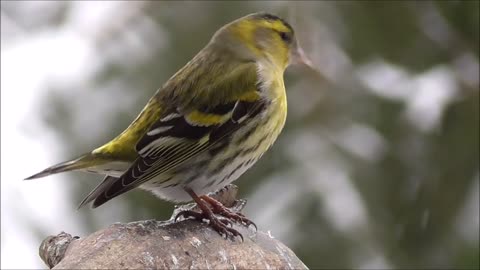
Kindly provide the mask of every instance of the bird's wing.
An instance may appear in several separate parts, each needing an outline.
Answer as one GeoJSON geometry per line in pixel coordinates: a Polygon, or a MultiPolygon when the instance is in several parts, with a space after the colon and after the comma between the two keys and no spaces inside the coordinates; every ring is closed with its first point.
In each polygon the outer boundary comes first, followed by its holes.
{"type": "Polygon", "coordinates": [[[99,185],[92,190],[82,201],[77,208],[78,209],[86,205],[97,198],[100,194],[110,186],[119,180],[117,179],[119,178],[107,175],[102,181],[99,185]]]}
{"type": "MultiPolygon", "coordinates": [[[[215,85],[219,95],[223,95],[228,91],[235,91],[236,95],[231,95],[232,99],[224,98],[222,102],[214,98],[212,104],[197,99],[197,103],[175,102],[148,131],[140,140],[136,146],[139,156],[129,169],[117,180],[105,188],[95,199],[92,207],[96,207],[115,197],[132,189],[176,167],[195,156],[213,147],[224,138],[228,136],[259,114],[265,107],[267,103],[261,96],[257,88],[256,78],[243,77],[228,79],[233,80],[251,80],[251,84],[239,83],[243,89],[233,89],[230,81],[222,89],[221,85],[215,85]]],[[[201,89],[190,89],[191,93],[198,91],[214,91],[210,88],[205,90],[201,89]]],[[[248,74],[237,73],[236,77],[248,74]]],[[[198,84],[191,87],[199,87],[198,84]]]]}

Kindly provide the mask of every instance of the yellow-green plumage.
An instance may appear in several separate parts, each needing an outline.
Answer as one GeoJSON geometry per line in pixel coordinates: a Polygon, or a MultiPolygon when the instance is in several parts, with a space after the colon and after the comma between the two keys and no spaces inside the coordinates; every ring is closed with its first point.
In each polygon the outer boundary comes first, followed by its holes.
{"type": "Polygon", "coordinates": [[[216,190],[235,180],[261,157],[275,141],[282,129],[286,118],[287,104],[283,76],[284,71],[297,51],[297,45],[291,26],[274,15],[258,13],[244,17],[221,28],[201,51],[158,90],[132,124],[116,138],[81,158],[53,166],[29,178],[36,178],[63,171],[80,170],[108,174],[103,182],[83,201],[82,205],[94,200],[93,207],[99,206],[114,197],[136,187],[147,189],[164,199],[172,201],[190,201],[190,196],[185,190],[191,190],[200,195],[216,190]]]}

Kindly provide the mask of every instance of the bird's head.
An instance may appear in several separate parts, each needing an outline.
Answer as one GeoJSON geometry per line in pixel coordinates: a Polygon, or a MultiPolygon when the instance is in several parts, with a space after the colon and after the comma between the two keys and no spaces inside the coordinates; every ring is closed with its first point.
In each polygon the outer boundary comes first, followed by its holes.
{"type": "Polygon", "coordinates": [[[282,70],[292,63],[302,63],[308,65],[310,63],[299,45],[291,25],[284,20],[274,15],[266,13],[254,13],[236,20],[218,30],[212,39],[212,43],[227,48],[238,56],[246,60],[258,62],[267,62],[282,70]]]}

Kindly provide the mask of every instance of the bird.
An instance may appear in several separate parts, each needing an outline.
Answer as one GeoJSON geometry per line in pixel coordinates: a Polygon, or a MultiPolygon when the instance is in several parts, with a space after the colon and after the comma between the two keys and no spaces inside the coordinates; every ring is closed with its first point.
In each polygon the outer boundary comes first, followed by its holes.
{"type": "Polygon", "coordinates": [[[298,42],[292,27],[287,21],[271,13],[257,12],[240,18],[225,25],[216,31],[206,46],[157,90],[133,122],[119,135],[107,143],[77,158],[51,166],[25,179],[30,180],[66,171],[82,171],[106,175],[102,182],[90,192],[80,204],[79,208],[90,203],[95,208],[118,196],[135,188],[140,188],[151,192],[161,199],[176,203],[195,201],[201,212],[183,211],[176,217],[204,220],[222,236],[243,236],[231,226],[232,221],[247,226],[256,225],[242,214],[234,212],[207,194],[224,187],[237,179],[257,162],[273,144],[283,129],[287,115],[287,100],[283,74],[290,64],[311,64],[298,42]]]}

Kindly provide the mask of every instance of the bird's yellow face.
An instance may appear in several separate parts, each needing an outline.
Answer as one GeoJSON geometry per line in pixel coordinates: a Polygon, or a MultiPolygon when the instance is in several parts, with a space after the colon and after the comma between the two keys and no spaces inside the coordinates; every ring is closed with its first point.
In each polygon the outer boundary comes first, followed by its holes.
{"type": "Polygon", "coordinates": [[[296,58],[303,57],[303,52],[298,45],[293,29],[286,21],[276,16],[265,13],[257,13],[248,15],[233,22],[220,29],[216,36],[222,38],[217,38],[220,42],[232,48],[239,54],[247,58],[254,58],[248,60],[261,61],[265,60],[271,63],[276,67],[283,70],[292,62],[296,62],[296,58]],[[244,46],[234,45],[239,43],[244,46]]]}

